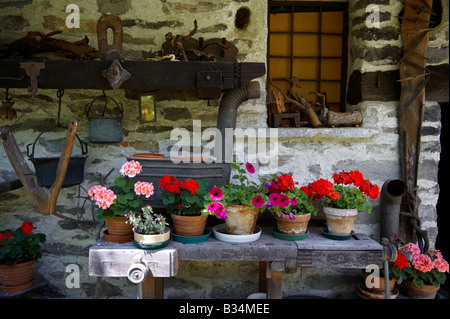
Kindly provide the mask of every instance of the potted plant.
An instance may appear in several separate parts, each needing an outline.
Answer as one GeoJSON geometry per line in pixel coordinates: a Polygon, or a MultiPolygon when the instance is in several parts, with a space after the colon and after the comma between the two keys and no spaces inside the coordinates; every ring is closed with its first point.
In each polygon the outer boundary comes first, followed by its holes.
{"type": "Polygon", "coordinates": [[[132,160],[124,164],[119,171],[121,175],[114,180],[114,186],[109,188],[99,185],[92,186],[89,190],[88,194],[95,205],[97,209],[95,213],[95,219],[99,221],[104,220],[107,228],[104,234],[106,239],[112,241],[117,242],[130,241],[133,233],[131,225],[127,225],[125,215],[138,210],[142,206],[143,200],[141,194],[147,198],[154,194],[154,188],[152,183],[136,181],[135,183],[130,180],[142,171],[142,167],[139,162],[132,160]]]}
{"type": "Polygon", "coordinates": [[[178,180],[176,176],[169,177],[166,173],[159,181],[159,185],[162,189],[160,196],[160,200],[166,207],[167,212],[171,214],[172,222],[177,236],[187,236],[191,237],[203,235],[208,215],[204,210],[206,203],[205,196],[207,192],[208,184],[207,180],[201,180],[187,179],[183,182],[178,180]]]}
{"type": "Polygon", "coordinates": [[[21,290],[30,287],[33,282],[34,269],[38,259],[42,256],[40,244],[46,241],[46,236],[41,233],[32,233],[36,227],[30,222],[24,222],[21,226],[14,231],[8,229],[0,233],[0,289],[4,291],[12,291],[21,290]]]}
{"type": "Polygon", "coordinates": [[[327,221],[328,233],[333,235],[342,236],[349,236],[351,233],[355,216],[360,212],[364,211],[370,214],[372,209],[367,197],[374,199],[378,198],[380,194],[380,190],[378,185],[372,184],[369,180],[365,180],[363,176],[358,170],[347,172],[343,171],[333,175],[334,184],[328,180],[322,178],[311,183],[307,186],[300,188],[311,198],[322,200],[322,204],[327,221]]]}
{"type": "Polygon", "coordinates": [[[271,180],[263,180],[263,186],[268,191],[263,195],[254,199],[254,206],[259,207],[262,205],[275,216],[277,223],[277,232],[286,235],[292,235],[297,236],[306,234],[308,223],[312,214],[316,215],[318,211],[311,200],[305,192],[296,187],[299,183],[294,181],[291,175],[285,174],[279,175],[273,174],[271,180]]]}
{"type": "Polygon", "coordinates": [[[234,159],[230,167],[238,172],[232,178],[236,183],[229,183],[222,187],[213,187],[207,196],[208,203],[205,209],[210,213],[221,219],[225,219],[226,230],[229,235],[246,235],[253,234],[259,212],[264,211],[265,207],[261,204],[259,196],[263,195],[255,182],[249,180],[246,174],[247,172],[251,174],[255,173],[255,167],[250,163],[246,163],[245,169],[234,159]]]}
{"type": "MultiPolygon", "coordinates": [[[[408,267],[408,261],[406,257],[399,248],[396,260],[388,262],[389,276],[389,292],[393,292],[394,286],[395,288],[395,283],[406,278],[403,268],[408,267]]],[[[378,295],[385,294],[385,270],[386,269],[382,268],[379,273],[379,277],[373,274],[369,277],[370,273],[363,271],[364,282],[367,291],[378,295]]]]}
{"type": "Polygon", "coordinates": [[[146,206],[141,208],[141,212],[130,212],[126,215],[127,219],[127,223],[131,225],[133,230],[133,241],[137,247],[145,249],[156,249],[165,247],[170,239],[170,230],[167,226],[168,224],[162,215],[154,213],[151,205],[146,206]]]}
{"type": "Polygon", "coordinates": [[[403,268],[404,278],[402,285],[405,289],[408,295],[414,298],[429,299],[434,299],[441,284],[444,284],[446,279],[446,275],[449,271],[449,264],[438,250],[434,249],[430,249],[423,253],[415,243],[409,243],[404,246],[404,251],[408,261],[407,267],[403,268]]]}

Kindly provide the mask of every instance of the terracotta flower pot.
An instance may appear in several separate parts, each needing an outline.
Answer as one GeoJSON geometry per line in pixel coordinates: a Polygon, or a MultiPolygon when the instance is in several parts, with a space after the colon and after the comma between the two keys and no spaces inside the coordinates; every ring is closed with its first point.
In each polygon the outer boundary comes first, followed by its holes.
{"type": "Polygon", "coordinates": [[[35,266],[38,260],[36,259],[30,261],[22,263],[17,264],[14,266],[4,265],[0,265],[0,289],[4,291],[15,291],[24,289],[29,287],[32,285],[35,266]]]}
{"type": "Polygon", "coordinates": [[[311,218],[311,213],[303,215],[296,215],[294,220],[289,220],[289,215],[282,218],[275,216],[277,222],[278,232],[282,234],[291,235],[298,235],[305,234],[307,230],[308,223],[311,218]]]}
{"type": "Polygon", "coordinates": [[[226,208],[226,213],[228,217],[225,220],[226,229],[228,234],[240,235],[244,235],[252,234],[254,231],[259,212],[259,209],[252,209],[251,206],[241,205],[228,205],[226,208]]]}
{"type": "Polygon", "coordinates": [[[328,207],[323,207],[324,212],[326,216],[328,231],[330,234],[341,235],[350,235],[353,227],[354,220],[358,212],[356,209],[340,209],[328,207]]]}
{"type": "Polygon", "coordinates": [[[433,285],[424,285],[420,287],[416,286],[412,281],[406,280],[402,282],[402,284],[406,291],[406,292],[410,297],[418,299],[435,299],[438,290],[439,290],[440,286],[436,287],[433,285]]]}
{"type": "Polygon", "coordinates": [[[109,235],[116,236],[128,236],[133,234],[132,225],[126,223],[127,219],[126,217],[121,216],[117,216],[113,218],[105,218],[105,222],[109,235]]]}
{"type": "MultiPolygon", "coordinates": [[[[365,288],[367,291],[379,294],[384,294],[385,292],[385,279],[384,277],[372,276],[369,280],[371,284],[370,286],[374,286],[372,287],[368,287],[367,282],[369,275],[372,275],[362,270],[364,280],[365,288]]],[[[389,291],[392,292],[395,286],[396,281],[393,277],[389,282],[389,291]]]]}
{"type": "Polygon", "coordinates": [[[206,223],[208,216],[183,216],[171,214],[172,221],[176,234],[180,236],[188,236],[190,237],[203,235],[206,223]]]}

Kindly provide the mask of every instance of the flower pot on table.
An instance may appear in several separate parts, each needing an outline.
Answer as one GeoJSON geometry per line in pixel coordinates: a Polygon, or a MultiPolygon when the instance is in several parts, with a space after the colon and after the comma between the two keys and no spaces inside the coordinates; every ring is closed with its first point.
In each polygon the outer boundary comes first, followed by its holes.
{"type": "Polygon", "coordinates": [[[172,221],[175,231],[176,235],[183,236],[199,236],[203,235],[208,216],[183,216],[179,215],[171,214],[172,221]]]}
{"type": "Polygon", "coordinates": [[[311,213],[303,215],[295,215],[294,219],[290,220],[289,216],[285,216],[281,218],[282,217],[275,216],[277,222],[278,232],[282,234],[289,235],[301,235],[306,233],[308,224],[311,217],[311,213]]]}
{"type": "Polygon", "coordinates": [[[326,217],[326,221],[329,234],[338,235],[347,235],[347,236],[351,234],[355,218],[358,213],[357,209],[340,209],[329,207],[323,207],[323,210],[326,217]]]}
{"type": "Polygon", "coordinates": [[[226,229],[228,234],[239,235],[244,235],[253,234],[256,224],[259,212],[259,209],[252,209],[251,206],[241,205],[228,205],[225,210],[226,210],[227,217],[225,220],[226,229]]]}

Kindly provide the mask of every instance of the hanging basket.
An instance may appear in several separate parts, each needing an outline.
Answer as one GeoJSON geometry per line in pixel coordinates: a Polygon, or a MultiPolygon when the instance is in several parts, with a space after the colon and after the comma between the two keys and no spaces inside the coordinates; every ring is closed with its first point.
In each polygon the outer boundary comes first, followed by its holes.
{"type": "Polygon", "coordinates": [[[105,95],[103,95],[94,99],[93,101],[86,105],[85,109],[89,122],[89,142],[94,143],[119,143],[123,141],[123,131],[122,126],[123,112],[123,107],[112,98],[105,95]],[[94,116],[90,114],[92,106],[96,101],[103,99],[104,101],[104,105],[102,113],[100,115],[94,116]],[[113,116],[112,111],[110,115],[107,112],[108,100],[112,100],[119,110],[119,116],[113,116]]]}
{"type": "MultiPolygon", "coordinates": [[[[39,134],[34,142],[27,145],[27,154],[29,159],[34,165],[36,173],[37,182],[40,187],[45,187],[50,188],[53,184],[56,178],[57,169],[60,157],[43,157],[37,158],[34,156],[36,143],[43,134],[55,127],[51,127],[39,134]],[[30,146],[32,147],[30,152],[30,146]]],[[[82,154],[77,156],[72,155],[68,164],[66,175],[62,187],[68,187],[80,184],[84,181],[84,167],[87,156],[87,144],[80,139],[78,135],[76,135],[81,147],[82,154]]]]}

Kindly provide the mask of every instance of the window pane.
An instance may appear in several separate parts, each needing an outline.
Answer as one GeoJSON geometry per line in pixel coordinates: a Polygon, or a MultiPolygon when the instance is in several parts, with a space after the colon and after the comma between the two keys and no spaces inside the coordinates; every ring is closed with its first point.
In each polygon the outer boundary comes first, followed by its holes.
{"type": "Polygon", "coordinates": [[[319,56],[319,44],[318,37],[317,35],[301,34],[294,34],[294,42],[293,55],[296,56],[319,56]]]}
{"type": "Polygon", "coordinates": [[[326,93],[326,101],[329,103],[340,103],[340,83],[336,82],[322,82],[321,85],[321,93],[324,92],[326,93]]]}
{"type": "Polygon", "coordinates": [[[290,35],[288,34],[270,34],[270,55],[286,56],[290,56],[290,35]]]}
{"type": "Polygon", "coordinates": [[[342,54],[342,36],[328,35],[322,35],[321,39],[322,51],[322,56],[336,56],[340,57],[342,54]]]}
{"type": "Polygon", "coordinates": [[[282,31],[286,32],[290,32],[291,28],[291,14],[287,13],[281,13],[277,14],[271,14],[270,17],[270,31],[275,31],[279,32],[282,31]]]}
{"type": "Polygon", "coordinates": [[[336,12],[323,12],[322,15],[322,32],[327,33],[342,33],[343,31],[343,18],[344,14],[341,10],[336,12]]]}
{"type": "Polygon", "coordinates": [[[341,78],[341,59],[323,59],[321,63],[321,80],[340,80],[341,78]]]}
{"type": "Polygon", "coordinates": [[[300,79],[317,79],[319,67],[319,60],[317,59],[294,59],[293,64],[293,75],[298,77],[300,79]]]}
{"type": "Polygon", "coordinates": [[[314,94],[310,94],[310,92],[318,92],[318,84],[317,82],[307,81],[299,81],[299,86],[300,84],[301,88],[296,88],[293,92],[299,91],[308,102],[316,102],[317,100],[316,95],[314,94]]]}
{"type": "Polygon", "coordinates": [[[319,32],[319,12],[296,12],[298,13],[294,13],[294,29],[292,29],[296,32],[319,32]]]}
{"type": "Polygon", "coordinates": [[[273,78],[281,78],[283,77],[287,79],[290,77],[290,59],[288,58],[271,58],[270,61],[270,76],[273,78]]]}

